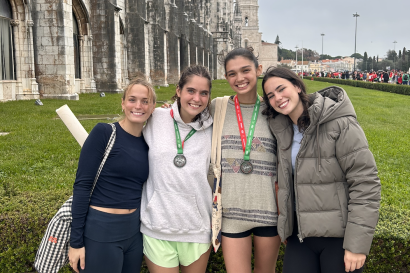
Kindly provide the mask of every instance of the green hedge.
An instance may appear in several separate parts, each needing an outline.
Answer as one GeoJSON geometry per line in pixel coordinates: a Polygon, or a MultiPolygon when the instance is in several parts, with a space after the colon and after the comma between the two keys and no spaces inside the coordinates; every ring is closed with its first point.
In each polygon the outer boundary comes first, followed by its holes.
{"type": "MultiPolygon", "coordinates": [[[[49,221],[62,204],[71,195],[71,190],[58,190],[43,192],[26,192],[6,191],[0,192],[0,272],[34,272],[33,263],[37,249],[49,221]]],[[[410,211],[400,209],[390,206],[383,206],[380,212],[380,219],[377,227],[370,254],[367,259],[365,272],[379,273],[390,272],[410,272],[410,211]]],[[[212,253],[208,266],[208,272],[226,272],[223,263],[222,251],[220,249],[217,254],[212,253]]],[[[283,264],[284,248],[282,244],[277,264],[277,273],[281,273],[283,264]]],[[[70,268],[66,268],[60,272],[71,272],[70,268]]],[[[141,272],[148,272],[144,264],[141,272]]]]}
{"type": "MultiPolygon", "coordinates": [[[[403,85],[383,83],[378,83],[368,82],[357,80],[350,80],[336,79],[324,77],[313,77],[314,80],[317,81],[327,82],[336,84],[341,85],[349,85],[351,86],[364,88],[377,90],[387,92],[408,95],[410,95],[410,86],[408,85],[403,85]]],[[[305,79],[311,79],[312,77],[307,76],[305,79]]]]}

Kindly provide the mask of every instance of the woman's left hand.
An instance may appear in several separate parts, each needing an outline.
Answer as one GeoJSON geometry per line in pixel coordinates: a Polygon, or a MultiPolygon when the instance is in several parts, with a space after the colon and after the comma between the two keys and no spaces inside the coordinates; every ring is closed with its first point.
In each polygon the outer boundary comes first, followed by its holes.
{"type": "Polygon", "coordinates": [[[359,254],[353,253],[347,250],[345,250],[344,260],[345,266],[345,271],[348,272],[353,272],[354,270],[362,268],[366,259],[366,255],[364,254],[359,254]]]}

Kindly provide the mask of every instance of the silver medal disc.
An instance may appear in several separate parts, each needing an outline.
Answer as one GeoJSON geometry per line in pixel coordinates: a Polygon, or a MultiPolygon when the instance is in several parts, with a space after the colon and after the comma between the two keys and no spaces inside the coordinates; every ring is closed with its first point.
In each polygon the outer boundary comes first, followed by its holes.
{"type": "Polygon", "coordinates": [[[253,164],[248,161],[243,161],[240,166],[240,168],[241,172],[245,174],[249,174],[252,173],[253,169],[253,164]]]}
{"type": "Polygon", "coordinates": [[[186,158],[183,154],[179,154],[175,156],[174,160],[174,164],[175,166],[180,168],[186,165],[186,158]]]}

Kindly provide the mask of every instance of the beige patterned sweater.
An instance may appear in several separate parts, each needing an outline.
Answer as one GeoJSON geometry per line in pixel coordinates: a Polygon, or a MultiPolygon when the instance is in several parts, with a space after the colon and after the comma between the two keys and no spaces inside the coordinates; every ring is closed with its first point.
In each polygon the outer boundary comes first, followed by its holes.
{"type": "MultiPolygon", "coordinates": [[[[277,212],[274,189],[274,178],[276,175],[276,157],[274,152],[276,149],[276,143],[269,129],[266,117],[261,114],[266,105],[261,98],[261,105],[253,139],[250,157],[250,161],[254,168],[252,174],[243,174],[240,170],[240,165],[243,161],[243,151],[238,126],[234,104],[233,97],[231,97],[228,102],[222,135],[221,145],[222,151],[222,177],[221,182],[223,214],[222,215],[222,232],[227,233],[240,233],[256,227],[277,225],[277,212]]],[[[249,130],[250,122],[254,106],[253,104],[241,104],[241,110],[247,135],[249,130]]],[[[211,113],[214,114],[215,102],[213,99],[211,106],[211,113]]]]}

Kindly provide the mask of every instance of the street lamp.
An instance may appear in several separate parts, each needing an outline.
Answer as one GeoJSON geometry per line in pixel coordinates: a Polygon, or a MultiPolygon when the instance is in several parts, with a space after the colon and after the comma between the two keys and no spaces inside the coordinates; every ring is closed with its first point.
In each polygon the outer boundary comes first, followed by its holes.
{"type": "Polygon", "coordinates": [[[296,48],[296,60],[295,64],[296,74],[297,72],[297,51],[299,47],[298,46],[294,47],[296,48]]]}
{"type": "Polygon", "coordinates": [[[325,34],[323,33],[321,34],[322,38],[322,59],[323,57],[323,36],[325,36],[325,34]]]}
{"type": "Polygon", "coordinates": [[[397,42],[397,41],[392,42],[394,43],[394,51],[393,55],[394,61],[393,59],[394,63],[394,71],[395,69],[395,57],[396,53],[395,50],[395,46],[397,42]]]}
{"type": "Polygon", "coordinates": [[[355,34],[355,49],[354,54],[355,52],[354,57],[354,70],[355,72],[356,58],[356,44],[357,30],[357,17],[361,16],[356,12],[354,15],[353,13],[353,17],[355,17],[356,19],[355,34]]]}

